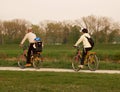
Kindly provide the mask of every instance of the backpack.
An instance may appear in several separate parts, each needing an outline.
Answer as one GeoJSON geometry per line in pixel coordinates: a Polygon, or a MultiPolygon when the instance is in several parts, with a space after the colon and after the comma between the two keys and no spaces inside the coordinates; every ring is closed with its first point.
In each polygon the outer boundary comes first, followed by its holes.
{"type": "Polygon", "coordinates": [[[87,37],[86,37],[88,41],[92,47],[93,49],[94,45],[94,40],[90,37],[91,38],[87,37]]]}

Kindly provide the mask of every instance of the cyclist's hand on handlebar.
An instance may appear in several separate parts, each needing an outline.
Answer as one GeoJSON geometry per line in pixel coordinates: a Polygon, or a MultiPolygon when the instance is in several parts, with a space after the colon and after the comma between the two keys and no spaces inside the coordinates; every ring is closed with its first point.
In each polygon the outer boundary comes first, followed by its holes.
{"type": "Polygon", "coordinates": [[[74,45],[73,47],[76,48],[78,47],[74,45]]]}

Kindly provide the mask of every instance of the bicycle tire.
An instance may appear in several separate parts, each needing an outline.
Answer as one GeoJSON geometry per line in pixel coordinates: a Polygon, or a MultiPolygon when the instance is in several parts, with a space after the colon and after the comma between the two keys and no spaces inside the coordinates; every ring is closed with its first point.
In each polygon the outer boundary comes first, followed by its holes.
{"type": "Polygon", "coordinates": [[[74,56],[72,62],[72,67],[74,71],[79,71],[80,69],[80,67],[78,67],[80,64],[80,60],[81,60],[79,56],[74,56]]]}
{"type": "Polygon", "coordinates": [[[37,56],[33,56],[32,63],[33,63],[33,67],[36,69],[40,69],[42,66],[42,64],[43,60],[41,55],[37,56]]]}
{"type": "Polygon", "coordinates": [[[88,60],[88,66],[89,70],[93,71],[97,70],[99,65],[98,58],[96,55],[97,54],[90,54],[87,60],[88,60]]]}
{"type": "Polygon", "coordinates": [[[26,59],[26,55],[25,57],[22,53],[21,55],[19,55],[17,59],[18,65],[19,67],[23,69],[24,67],[25,69],[26,59]]]}

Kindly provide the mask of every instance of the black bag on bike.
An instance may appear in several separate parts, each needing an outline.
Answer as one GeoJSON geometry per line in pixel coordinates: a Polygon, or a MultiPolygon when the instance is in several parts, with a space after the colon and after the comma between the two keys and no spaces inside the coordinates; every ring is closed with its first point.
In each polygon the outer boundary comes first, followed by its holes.
{"type": "Polygon", "coordinates": [[[87,37],[86,37],[88,41],[92,47],[93,49],[94,45],[94,40],[90,37],[91,38],[87,37]]]}

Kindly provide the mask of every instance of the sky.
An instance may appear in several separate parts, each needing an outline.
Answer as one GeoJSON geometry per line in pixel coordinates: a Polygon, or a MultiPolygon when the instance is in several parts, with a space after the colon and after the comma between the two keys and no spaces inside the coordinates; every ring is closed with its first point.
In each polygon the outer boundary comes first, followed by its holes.
{"type": "Polygon", "coordinates": [[[108,17],[114,20],[115,21],[120,22],[120,0],[0,0],[0,20],[5,20],[20,19],[24,19],[29,21],[33,23],[33,24],[37,24],[42,21],[47,20],[61,21],[68,20],[74,20],[91,15],[99,16],[103,16],[108,17]]]}

